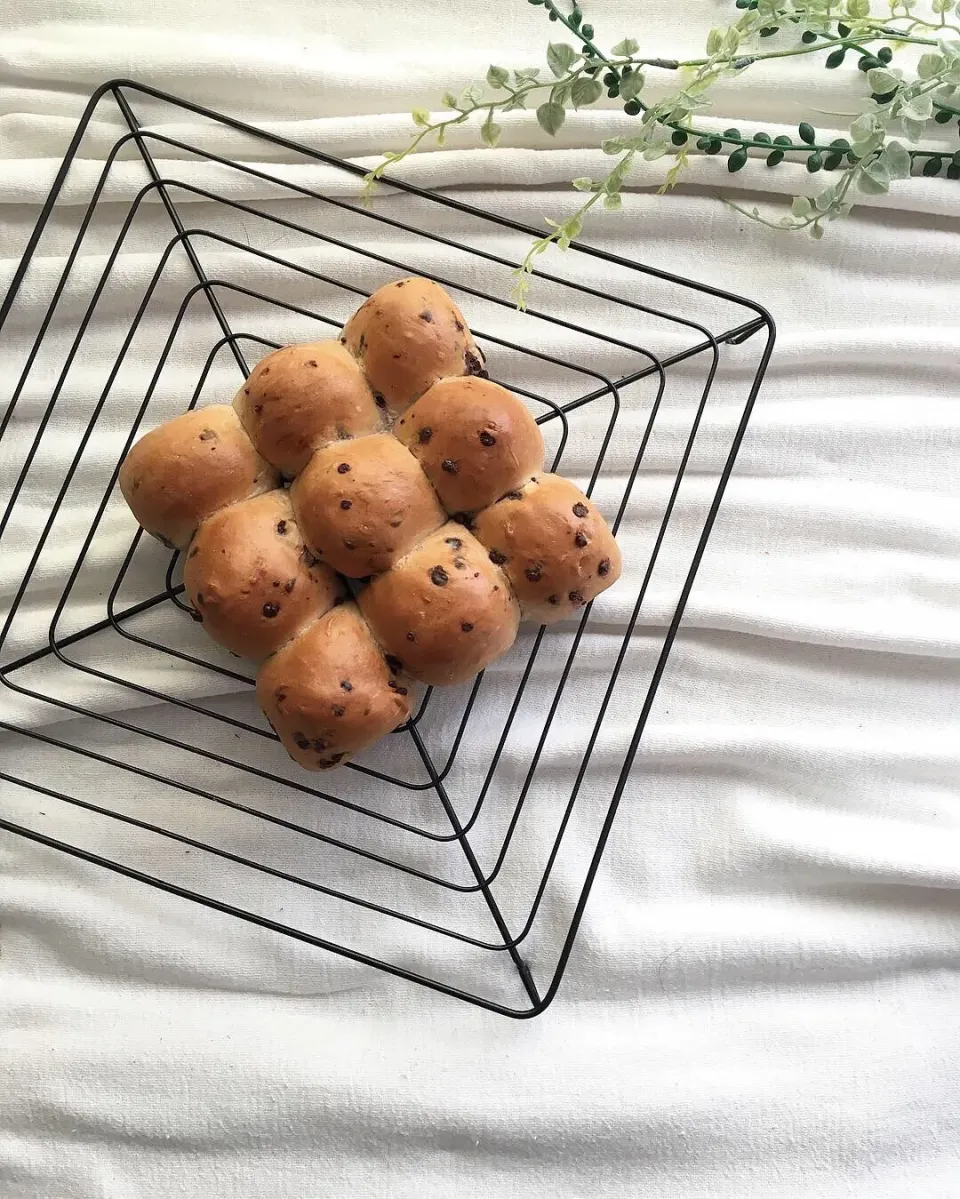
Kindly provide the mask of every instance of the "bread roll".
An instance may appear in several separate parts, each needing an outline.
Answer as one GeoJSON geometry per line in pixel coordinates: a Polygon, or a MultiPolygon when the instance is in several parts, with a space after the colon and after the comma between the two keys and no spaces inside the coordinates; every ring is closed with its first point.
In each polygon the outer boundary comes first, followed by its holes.
{"type": "Polygon", "coordinates": [[[218,405],[188,412],[149,432],[132,447],[119,472],[120,489],[137,520],[146,531],[170,547],[186,547],[200,523],[221,508],[278,487],[280,480],[275,470],[257,452],[232,406],[218,405]]]}
{"type": "Polygon", "coordinates": [[[310,622],[331,608],[343,588],[331,570],[306,553],[287,492],[278,489],[222,510],[202,523],[192,542],[184,563],[184,582],[189,599],[209,634],[219,643],[244,658],[259,660],[272,654],[310,622]]]}
{"type": "Polygon", "coordinates": [[[317,451],[292,486],[291,497],[304,540],[316,555],[346,576],[358,578],[385,571],[424,536],[441,525],[445,517],[436,496],[414,457],[389,433],[338,443],[317,451]]]}
{"type": "Polygon", "coordinates": [[[344,326],[341,341],[361,364],[375,393],[382,397],[392,413],[401,413],[434,383],[447,376],[485,375],[483,354],[476,345],[460,311],[442,287],[427,279],[411,277],[388,284],[374,292],[344,326]]]}
{"type": "Polygon", "coordinates": [[[307,770],[319,770],[333,768],[402,724],[411,714],[411,687],[404,675],[391,670],[354,603],[346,603],[332,609],[262,665],[257,681],[257,701],[291,757],[307,770]]]}
{"type": "Polygon", "coordinates": [[[515,640],[520,614],[505,577],[491,561],[485,548],[461,525],[451,521],[423,541],[387,573],[375,577],[357,598],[374,634],[396,666],[422,682],[445,685],[467,681],[507,650],[515,640]]]}
{"type": "Polygon", "coordinates": [[[382,428],[382,416],[364,376],[353,356],[336,339],[283,347],[263,359],[254,369],[233,401],[244,427],[260,453],[287,477],[293,477],[305,467],[314,449],[334,441],[370,434],[382,428]]]}
{"type": "Polygon", "coordinates": [[[489,551],[491,558],[506,570],[525,617],[546,625],[570,615],[614,583],[620,575],[621,557],[616,541],[596,507],[574,484],[559,475],[545,474],[476,515],[473,532],[489,551]]]}
{"type": "Polygon", "coordinates": [[[442,380],[433,386],[408,409],[393,428],[396,436],[415,455],[448,512],[473,512],[490,504],[507,491],[518,487],[543,470],[544,444],[540,430],[526,406],[507,390],[486,379],[463,377],[442,380]]]}

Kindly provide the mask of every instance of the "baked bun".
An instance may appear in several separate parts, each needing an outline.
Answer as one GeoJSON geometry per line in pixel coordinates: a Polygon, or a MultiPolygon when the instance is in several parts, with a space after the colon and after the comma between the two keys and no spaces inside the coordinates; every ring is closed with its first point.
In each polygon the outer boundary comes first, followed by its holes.
{"type": "Polygon", "coordinates": [[[336,340],[286,346],[265,357],[254,369],[233,402],[243,425],[260,453],[287,477],[296,476],[306,465],[314,450],[331,442],[368,434],[382,429],[383,422],[369,385],[353,356],[336,340]]]}
{"type": "Polygon", "coordinates": [[[437,686],[466,682],[511,647],[516,635],[520,613],[505,577],[491,561],[485,548],[461,525],[451,521],[423,541],[387,573],[374,578],[357,599],[376,638],[390,655],[392,663],[418,680],[437,686]]]}
{"type": "Polygon", "coordinates": [[[446,376],[485,375],[483,355],[476,345],[461,313],[450,297],[438,284],[423,278],[411,277],[388,284],[374,292],[344,326],[341,341],[360,363],[375,393],[382,397],[391,412],[401,413],[433,384],[446,376]]]}
{"type": "Polygon", "coordinates": [[[121,490],[136,519],[146,531],[170,547],[186,548],[200,523],[221,508],[278,487],[280,480],[275,470],[257,452],[232,406],[218,405],[188,412],[149,432],[132,447],[118,474],[121,490]]]}
{"type": "Polygon", "coordinates": [[[291,757],[307,770],[331,769],[401,725],[411,715],[410,681],[389,668],[355,604],[347,603],[333,608],[261,666],[256,687],[258,703],[291,757]]]}
{"type": "Polygon", "coordinates": [[[394,427],[394,434],[415,455],[448,512],[472,512],[489,505],[507,491],[518,487],[543,470],[545,449],[540,430],[526,406],[510,392],[490,380],[468,377],[444,379],[433,386],[407,410],[394,427]]]}
{"type": "Polygon", "coordinates": [[[334,573],[306,552],[287,493],[279,489],[222,510],[202,523],[187,552],[183,573],[187,595],[211,637],[231,651],[246,658],[260,660],[275,652],[310,622],[330,609],[343,590],[334,573]]]}
{"type": "Polygon", "coordinates": [[[621,556],[616,541],[596,507],[574,484],[559,475],[545,474],[476,515],[473,532],[489,551],[490,557],[506,570],[525,618],[548,624],[570,615],[614,583],[621,573],[621,556]]]}
{"type": "Polygon", "coordinates": [[[435,494],[413,455],[390,434],[382,434],[345,442],[338,442],[317,451],[291,488],[291,498],[305,542],[315,554],[344,575],[357,578],[384,571],[428,533],[440,526],[445,518],[435,494]]]}

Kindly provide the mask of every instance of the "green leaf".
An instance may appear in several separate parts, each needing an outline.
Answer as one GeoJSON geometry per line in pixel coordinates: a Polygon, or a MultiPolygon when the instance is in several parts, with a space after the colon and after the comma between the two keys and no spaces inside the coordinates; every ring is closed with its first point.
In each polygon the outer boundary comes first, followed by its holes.
{"type": "Polygon", "coordinates": [[[491,88],[498,90],[506,86],[509,78],[509,70],[495,65],[489,65],[486,75],[486,81],[491,88]]]}
{"type": "Polygon", "coordinates": [[[519,86],[526,82],[531,82],[537,79],[540,72],[540,68],[536,67],[524,68],[514,70],[514,77],[515,83],[519,86]]]}
{"type": "Polygon", "coordinates": [[[599,80],[581,77],[573,84],[571,94],[572,102],[575,108],[585,107],[596,102],[603,95],[603,86],[599,80]]]}
{"type": "Polygon", "coordinates": [[[909,141],[916,143],[920,142],[924,135],[926,122],[912,119],[904,115],[901,122],[904,133],[909,141]]]}
{"type": "Polygon", "coordinates": [[[571,66],[578,57],[573,47],[565,43],[549,43],[547,50],[547,62],[554,76],[559,78],[567,74],[571,66]]]}
{"type": "Polygon", "coordinates": [[[621,57],[627,57],[631,56],[637,52],[639,48],[639,43],[633,39],[627,38],[613,46],[611,52],[614,56],[621,57]]]}
{"type": "Polygon", "coordinates": [[[664,141],[660,142],[656,142],[646,147],[643,152],[643,158],[647,161],[653,161],[660,158],[666,154],[668,150],[668,144],[664,141]]]}
{"type": "Polygon", "coordinates": [[[494,122],[493,117],[493,109],[491,109],[488,114],[487,118],[481,127],[481,137],[485,145],[491,147],[496,146],[500,138],[502,131],[501,126],[494,122]]]}
{"type": "Polygon", "coordinates": [[[836,197],[836,189],[832,186],[821,191],[814,199],[813,206],[820,212],[824,212],[832,206],[836,197]]]}
{"type": "Polygon", "coordinates": [[[621,209],[622,205],[622,200],[619,192],[614,192],[605,194],[602,201],[603,208],[608,211],[617,211],[621,209]]]}
{"type": "Polygon", "coordinates": [[[609,155],[614,155],[619,154],[625,149],[622,137],[614,137],[605,139],[601,143],[601,149],[604,154],[609,155]]]}
{"type": "Polygon", "coordinates": [[[746,164],[748,157],[748,153],[747,149],[743,147],[739,147],[732,152],[728,158],[727,163],[727,168],[730,173],[736,173],[746,164]]]}
{"type": "Polygon", "coordinates": [[[862,143],[867,141],[876,133],[878,124],[876,116],[872,113],[866,112],[857,117],[852,123],[849,129],[850,136],[852,143],[862,143]]]}
{"type": "Polygon", "coordinates": [[[810,235],[814,240],[821,240],[824,234],[824,230],[818,222],[814,222],[808,227],[810,235]]]}
{"type": "Polygon", "coordinates": [[[572,83],[568,81],[555,85],[550,94],[550,100],[554,103],[565,106],[569,99],[572,89],[572,83]]]}
{"type": "Polygon", "coordinates": [[[864,164],[861,170],[861,176],[860,183],[866,177],[883,192],[889,191],[890,173],[882,158],[876,158],[864,164]]]}
{"type": "Polygon", "coordinates": [[[877,195],[889,192],[889,184],[876,181],[873,177],[867,174],[859,173],[857,180],[858,189],[866,194],[877,195]]]}
{"type": "Polygon", "coordinates": [[[801,122],[798,127],[799,136],[802,141],[808,144],[813,144],[816,139],[816,134],[813,126],[806,122],[801,122]]]}
{"type": "Polygon", "coordinates": [[[862,19],[870,16],[870,0],[847,0],[847,12],[852,19],[862,19]]]}
{"type": "Polygon", "coordinates": [[[909,178],[911,174],[911,161],[910,154],[898,140],[891,140],[886,146],[882,155],[882,159],[891,179],[898,180],[909,178]]]}
{"type": "Polygon", "coordinates": [[[917,73],[920,79],[929,79],[945,69],[947,62],[945,56],[939,54],[929,53],[923,53],[919,59],[917,65],[917,73]]]}
{"type": "Polygon", "coordinates": [[[461,110],[475,107],[483,98],[483,89],[476,85],[472,84],[464,88],[460,94],[456,106],[461,110]]]}
{"type": "Polygon", "coordinates": [[[639,96],[645,84],[645,78],[642,72],[637,69],[621,81],[620,88],[620,98],[625,101],[629,101],[639,96]]]}
{"type": "Polygon", "coordinates": [[[873,68],[867,72],[867,80],[872,92],[880,95],[884,95],[898,87],[901,81],[902,73],[898,70],[892,70],[884,68],[873,68]]]}
{"type": "Polygon", "coordinates": [[[443,94],[442,103],[445,108],[455,109],[457,106],[457,98],[450,92],[448,91],[443,94]]]}
{"type": "Polygon", "coordinates": [[[813,206],[809,198],[805,196],[798,196],[793,199],[791,206],[791,211],[794,216],[798,218],[802,218],[808,215],[811,211],[813,206]]]}
{"type": "Polygon", "coordinates": [[[920,95],[914,97],[903,106],[900,114],[902,118],[922,122],[927,120],[931,117],[933,109],[932,97],[928,95],[920,95]]]}
{"type": "Polygon", "coordinates": [[[545,132],[552,136],[556,134],[563,124],[565,119],[565,111],[562,105],[552,102],[547,102],[539,106],[536,110],[537,119],[540,126],[545,132]]]}
{"type": "Polygon", "coordinates": [[[572,186],[579,191],[593,191],[594,181],[589,177],[580,177],[573,179],[572,186]]]}
{"type": "Polygon", "coordinates": [[[502,111],[507,112],[517,109],[521,109],[525,108],[525,98],[521,95],[518,94],[511,97],[507,103],[503,106],[502,111]]]}
{"type": "Polygon", "coordinates": [[[777,166],[783,161],[784,153],[782,149],[774,149],[766,156],[766,165],[771,168],[777,166]]]}
{"type": "Polygon", "coordinates": [[[412,113],[412,117],[415,125],[420,128],[428,127],[430,124],[430,115],[426,110],[420,109],[414,109],[412,113]]]}
{"type": "Polygon", "coordinates": [[[712,56],[718,53],[722,47],[723,37],[723,30],[719,28],[712,28],[709,32],[706,42],[705,50],[708,56],[712,56]]]}

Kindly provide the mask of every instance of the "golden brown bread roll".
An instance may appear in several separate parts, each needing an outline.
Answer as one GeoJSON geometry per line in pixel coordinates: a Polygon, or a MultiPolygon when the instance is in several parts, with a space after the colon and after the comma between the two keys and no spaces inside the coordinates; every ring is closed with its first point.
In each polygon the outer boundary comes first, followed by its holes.
{"type": "Polygon", "coordinates": [[[357,578],[384,571],[428,533],[440,526],[445,518],[435,494],[413,455],[390,434],[382,434],[345,442],[337,442],[317,452],[291,487],[291,498],[305,542],[316,555],[343,574],[357,578]]]}
{"type": "Polygon", "coordinates": [[[492,563],[485,548],[460,524],[451,521],[427,538],[385,574],[379,575],[361,592],[357,600],[376,638],[389,654],[394,665],[423,682],[442,686],[467,681],[507,650],[515,640],[520,614],[505,577],[492,563]]]}
{"type": "Polygon", "coordinates": [[[303,469],[315,449],[334,441],[370,434],[382,428],[383,420],[368,383],[353,356],[336,339],[286,346],[267,356],[256,366],[233,401],[244,427],[260,453],[287,477],[293,477],[303,469]]]}
{"type": "Polygon", "coordinates": [[[543,470],[544,442],[539,428],[523,402],[499,385],[485,379],[466,377],[440,380],[415,402],[394,426],[394,434],[415,455],[448,512],[473,512],[490,504],[507,491],[518,487],[543,470]]]}
{"type": "Polygon", "coordinates": [[[222,510],[202,523],[186,555],[183,574],[187,595],[210,635],[224,647],[245,658],[260,660],[275,652],[310,622],[329,610],[344,590],[332,571],[306,552],[286,490],[278,489],[222,510]]]}
{"type": "Polygon", "coordinates": [[[336,607],[308,627],[262,666],[257,681],[257,700],[290,756],[307,770],[321,770],[340,765],[354,753],[374,743],[409,718],[411,710],[410,683],[402,674],[391,670],[354,603],[346,603],[336,607]]]}
{"type": "Polygon", "coordinates": [[[275,470],[257,452],[232,406],[218,405],[188,412],[149,432],[132,447],[119,472],[120,489],[141,527],[170,547],[185,547],[202,521],[221,508],[278,487],[280,480],[275,470]]]}
{"type": "Polygon", "coordinates": [[[448,376],[485,375],[483,355],[476,345],[460,311],[442,287],[427,279],[411,277],[388,284],[374,292],[344,326],[341,341],[360,363],[375,393],[383,398],[391,412],[400,413],[437,381],[448,376]]]}
{"type": "Polygon", "coordinates": [[[593,503],[570,481],[558,475],[545,474],[476,515],[473,532],[488,550],[491,558],[507,572],[525,618],[548,624],[570,615],[614,583],[621,573],[621,554],[612,533],[593,503]]]}

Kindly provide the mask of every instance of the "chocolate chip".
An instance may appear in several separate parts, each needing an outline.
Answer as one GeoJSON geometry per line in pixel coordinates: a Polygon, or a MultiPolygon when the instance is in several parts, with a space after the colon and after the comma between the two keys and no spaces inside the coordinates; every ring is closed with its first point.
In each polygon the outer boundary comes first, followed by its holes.
{"type": "Polygon", "coordinates": [[[582,531],[578,530],[575,536],[575,544],[580,548],[587,547],[588,541],[585,535],[582,531]]]}
{"type": "Polygon", "coordinates": [[[312,359],[307,361],[307,365],[314,368],[318,367],[317,361],[312,359]]]}
{"type": "Polygon", "coordinates": [[[498,498],[497,503],[509,500],[513,500],[518,501],[523,499],[523,493],[518,490],[510,490],[498,498]]]}
{"type": "Polygon", "coordinates": [[[463,332],[465,327],[463,323],[457,318],[455,318],[454,321],[457,332],[463,332]]]}
{"type": "Polygon", "coordinates": [[[202,606],[204,602],[204,598],[202,593],[198,591],[197,596],[197,603],[202,606]]]}
{"type": "Polygon", "coordinates": [[[574,590],[570,592],[568,597],[571,603],[579,605],[583,605],[585,602],[583,595],[579,590],[574,590]]]}
{"type": "Polygon", "coordinates": [[[347,680],[340,680],[340,686],[344,691],[349,692],[353,690],[353,684],[347,680]]]}
{"type": "Polygon", "coordinates": [[[459,467],[457,462],[451,459],[444,459],[441,463],[441,467],[444,472],[452,474],[457,474],[459,471],[459,467]]]}
{"type": "Polygon", "coordinates": [[[603,558],[598,565],[598,574],[601,576],[606,576],[609,572],[611,567],[611,563],[609,558],[603,558]]]}
{"type": "Polygon", "coordinates": [[[588,516],[588,509],[586,505],[580,502],[576,502],[573,506],[572,510],[574,515],[581,518],[588,516]]]}
{"type": "Polygon", "coordinates": [[[338,424],[336,428],[337,440],[348,440],[351,436],[347,429],[343,426],[338,424]]]}
{"type": "Polygon", "coordinates": [[[331,764],[336,765],[343,761],[344,757],[346,756],[344,752],[340,752],[332,755],[330,759],[331,764]]]}
{"type": "Polygon", "coordinates": [[[433,432],[430,427],[423,427],[419,433],[419,440],[421,444],[427,444],[431,439],[433,432]]]}
{"type": "Polygon", "coordinates": [[[337,467],[337,472],[340,474],[345,474],[350,472],[351,468],[349,464],[345,462],[341,462],[337,467]]]}
{"type": "Polygon", "coordinates": [[[310,742],[301,732],[294,735],[295,744],[302,750],[306,750],[310,748],[310,742]]]}
{"type": "Polygon", "coordinates": [[[262,610],[263,616],[269,619],[275,618],[280,613],[281,605],[275,602],[269,602],[264,604],[262,610]]]}
{"type": "Polygon", "coordinates": [[[135,478],[132,485],[132,489],[135,493],[139,489],[142,484],[142,478],[135,478]]]}
{"type": "Polygon", "coordinates": [[[270,372],[270,366],[262,367],[261,374],[263,376],[267,376],[270,372]]]}
{"type": "Polygon", "coordinates": [[[449,582],[449,577],[445,569],[441,566],[434,566],[429,573],[431,581],[435,586],[444,586],[449,582]]]}
{"type": "Polygon", "coordinates": [[[301,552],[301,558],[303,562],[308,568],[312,568],[320,563],[320,558],[313,553],[308,548],[304,547],[301,552]]]}
{"type": "Polygon", "coordinates": [[[286,693],[282,691],[276,691],[276,700],[278,704],[282,704],[286,699],[286,693]]]}
{"type": "Polygon", "coordinates": [[[488,556],[491,562],[492,562],[496,565],[503,565],[507,560],[507,556],[500,551],[495,549],[490,551],[488,556]]]}
{"type": "Polygon", "coordinates": [[[365,335],[361,333],[358,342],[358,354],[362,355],[365,350],[366,346],[366,340],[365,335]]]}
{"type": "Polygon", "coordinates": [[[427,311],[424,311],[419,314],[420,319],[427,323],[432,323],[434,318],[431,312],[427,311]]]}
{"type": "Polygon", "coordinates": [[[461,623],[461,628],[464,633],[468,633],[472,632],[474,628],[474,623],[466,621],[461,623]]]}
{"type": "Polygon", "coordinates": [[[296,584],[296,578],[291,578],[286,581],[284,585],[284,590],[287,595],[291,594],[295,588],[296,584]]]}
{"type": "Polygon", "coordinates": [[[542,569],[540,565],[535,564],[525,569],[525,575],[528,580],[533,583],[539,582],[542,577],[542,569]]]}
{"type": "Polygon", "coordinates": [[[193,620],[198,623],[202,623],[203,619],[202,615],[196,610],[191,608],[192,609],[188,609],[190,615],[193,620]]]}
{"type": "Polygon", "coordinates": [[[349,499],[342,499],[340,502],[340,508],[343,510],[349,510],[352,506],[352,501],[349,499]]]}
{"type": "Polygon", "coordinates": [[[348,550],[355,550],[356,546],[354,541],[349,539],[344,539],[343,542],[344,547],[348,550]]]}
{"type": "Polygon", "coordinates": [[[188,556],[190,559],[194,558],[200,552],[199,547],[195,546],[190,550],[188,556]]]}
{"type": "Polygon", "coordinates": [[[273,583],[273,587],[275,588],[279,588],[280,586],[280,582],[276,579],[273,583]]]}
{"type": "Polygon", "coordinates": [[[386,399],[380,392],[374,391],[373,394],[375,402],[378,408],[386,408],[386,399]]]}
{"type": "Polygon", "coordinates": [[[455,537],[449,537],[445,539],[445,543],[451,546],[455,550],[460,550],[463,545],[462,539],[455,537]]]}
{"type": "Polygon", "coordinates": [[[396,281],[395,287],[398,288],[402,288],[405,284],[406,280],[402,280],[397,282],[396,281]]]}
{"type": "Polygon", "coordinates": [[[456,557],[454,560],[454,565],[456,569],[461,570],[466,569],[466,564],[465,560],[461,557],[456,557]]]}
{"type": "Polygon", "coordinates": [[[411,642],[416,642],[416,637],[414,631],[408,631],[406,635],[406,639],[411,642]]]}
{"type": "Polygon", "coordinates": [[[386,663],[391,672],[396,673],[402,672],[403,668],[403,664],[398,658],[391,654],[386,654],[385,659],[386,663]]]}
{"type": "Polygon", "coordinates": [[[481,444],[488,447],[496,444],[496,439],[492,434],[485,430],[480,432],[479,437],[481,444]]]}
{"type": "Polygon", "coordinates": [[[321,739],[317,738],[312,741],[312,747],[317,752],[323,752],[327,747],[327,743],[321,739]]]}
{"type": "Polygon", "coordinates": [[[244,395],[245,395],[249,396],[250,392],[250,388],[245,386],[244,391],[244,395]]]}
{"type": "Polygon", "coordinates": [[[395,360],[399,360],[402,358],[402,354],[398,352],[397,353],[393,353],[392,358],[395,360]]]}
{"type": "Polygon", "coordinates": [[[215,431],[208,428],[206,428],[199,434],[199,440],[203,442],[216,439],[217,435],[215,431]]]}
{"type": "Polygon", "coordinates": [[[346,345],[347,341],[347,339],[344,335],[339,338],[340,345],[346,345]]]}
{"type": "Polygon", "coordinates": [[[399,528],[402,523],[402,517],[393,519],[389,523],[391,528],[399,528]]]}
{"type": "Polygon", "coordinates": [[[387,682],[389,687],[398,694],[406,696],[408,694],[408,690],[406,687],[398,685],[395,680],[391,679],[387,682]]]}
{"type": "Polygon", "coordinates": [[[276,526],[276,530],[278,535],[282,536],[286,535],[288,525],[286,520],[280,520],[276,526]]]}
{"type": "Polygon", "coordinates": [[[467,349],[464,354],[465,371],[466,375],[487,378],[488,375],[480,358],[474,353],[467,349]]]}
{"type": "Polygon", "coordinates": [[[263,404],[256,404],[254,407],[255,414],[260,414],[263,410],[263,404]]]}
{"type": "Polygon", "coordinates": [[[345,707],[341,705],[334,705],[332,708],[333,715],[338,718],[344,717],[345,712],[345,707]]]}

